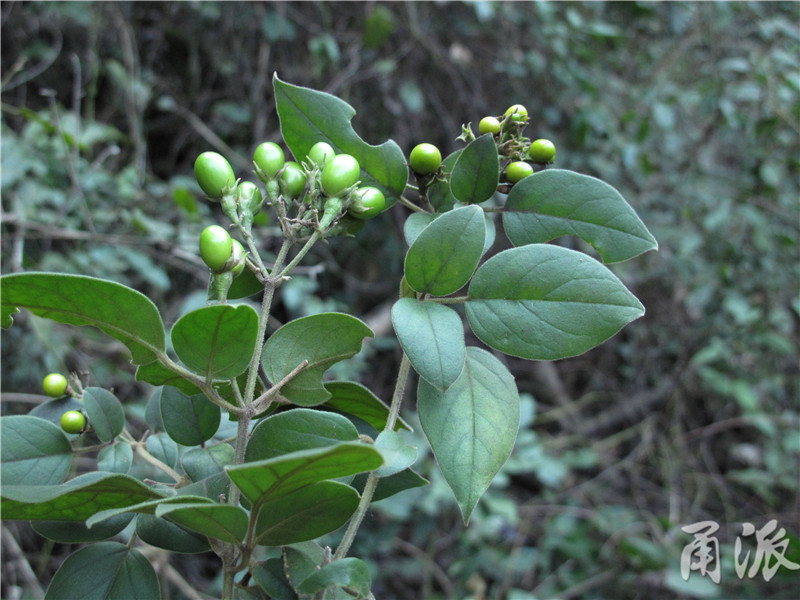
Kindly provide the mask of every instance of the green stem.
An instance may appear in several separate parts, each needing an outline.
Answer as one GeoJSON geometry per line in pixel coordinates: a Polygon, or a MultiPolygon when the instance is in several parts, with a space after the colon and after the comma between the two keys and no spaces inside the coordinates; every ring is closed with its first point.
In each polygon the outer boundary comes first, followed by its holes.
{"type": "Polygon", "coordinates": [[[469,296],[460,296],[456,297],[428,297],[424,299],[427,301],[434,302],[442,304],[458,304],[465,303],[470,300],[469,296]]]}
{"type": "MultiPolygon", "coordinates": [[[[351,546],[366,514],[375,492],[379,479],[372,470],[368,476],[357,508],[334,555],[334,561],[345,557],[351,546]]],[[[399,417],[400,408],[408,380],[411,364],[405,352],[402,358],[394,391],[384,431],[393,430],[399,417]]]]}
{"type": "Polygon", "coordinates": [[[311,248],[320,238],[322,234],[319,230],[315,230],[312,235],[294,258],[283,269],[277,277],[281,278],[285,276],[302,260],[311,248]]]}

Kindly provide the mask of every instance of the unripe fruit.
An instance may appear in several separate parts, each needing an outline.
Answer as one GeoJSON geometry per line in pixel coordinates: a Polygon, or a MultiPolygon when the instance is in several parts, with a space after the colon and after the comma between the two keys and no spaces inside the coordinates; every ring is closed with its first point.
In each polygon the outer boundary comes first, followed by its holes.
{"type": "Polygon", "coordinates": [[[374,187],[366,186],[356,190],[347,211],[350,215],[359,219],[369,219],[379,214],[385,207],[385,197],[381,190],[374,187]]]}
{"type": "Polygon", "coordinates": [[[64,431],[71,434],[77,434],[82,432],[86,425],[86,418],[80,411],[74,410],[64,412],[60,420],[61,427],[64,431]]]}
{"type": "Polygon", "coordinates": [[[347,154],[339,154],[328,160],[322,170],[320,180],[322,188],[326,195],[331,196],[335,196],[344,190],[354,185],[360,179],[360,166],[356,158],[347,154]]]}
{"type": "Polygon", "coordinates": [[[506,168],[506,180],[510,183],[514,184],[534,173],[533,167],[525,161],[517,161],[509,164],[506,168]]]}
{"type": "Polygon", "coordinates": [[[501,128],[501,122],[496,118],[491,116],[487,116],[482,119],[479,123],[479,132],[482,134],[490,133],[494,135],[500,132],[501,128]]]}
{"type": "Polygon", "coordinates": [[[413,148],[410,154],[410,165],[413,171],[421,175],[428,175],[436,172],[441,164],[442,159],[440,151],[435,145],[428,143],[421,143],[413,148]]]}
{"type": "Polygon", "coordinates": [[[52,373],[43,378],[42,387],[46,395],[54,398],[63,396],[67,390],[68,384],[67,379],[62,375],[58,373],[52,373]]]}
{"type": "Polygon", "coordinates": [[[235,278],[243,272],[246,265],[246,254],[243,245],[238,240],[234,239],[232,241],[232,248],[231,257],[228,263],[233,265],[231,270],[235,278]]]}
{"type": "Polygon", "coordinates": [[[538,163],[548,163],[553,162],[556,152],[555,144],[547,139],[538,139],[532,142],[528,152],[531,159],[532,160],[538,163]]]}
{"type": "Polygon", "coordinates": [[[236,180],[233,169],[228,161],[221,155],[215,152],[204,152],[197,157],[194,166],[195,177],[203,191],[210,197],[216,199],[221,198],[224,188],[229,186],[233,186],[236,180]]]}
{"type": "Polygon", "coordinates": [[[285,165],[281,176],[282,186],[286,195],[292,198],[296,198],[300,196],[305,188],[306,184],[306,175],[302,167],[297,163],[293,161],[289,161],[285,165]]]}
{"type": "Polygon", "coordinates": [[[211,225],[202,232],[199,239],[199,248],[201,257],[206,264],[214,273],[218,273],[224,270],[225,264],[231,257],[233,244],[232,239],[227,230],[218,225],[211,225]]]}
{"type": "Polygon", "coordinates": [[[281,147],[273,142],[264,142],[258,146],[254,152],[253,162],[270,178],[273,178],[276,174],[285,165],[285,156],[281,147]]]}
{"type": "Polygon", "coordinates": [[[317,165],[323,165],[335,156],[335,152],[332,146],[326,142],[320,141],[313,145],[307,154],[307,158],[313,163],[317,165]]]}
{"type": "Polygon", "coordinates": [[[518,104],[514,104],[507,109],[504,116],[506,117],[510,117],[511,121],[516,122],[523,122],[527,120],[528,112],[525,106],[518,104]]]}

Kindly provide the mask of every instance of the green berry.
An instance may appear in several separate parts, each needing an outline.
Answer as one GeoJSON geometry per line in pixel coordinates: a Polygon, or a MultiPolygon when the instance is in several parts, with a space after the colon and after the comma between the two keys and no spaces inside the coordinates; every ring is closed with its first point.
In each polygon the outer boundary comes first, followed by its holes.
{"type": "Polygon", "coordinates": [[[320,180],[323,191],[328,196],[335,196],[344,190],[354,185],[360,178],[360,166],[356,158],[347,154],[338,154],[328,160],[322,170],[320,180]]]}
{"type": "Polygon", "coordinates": [[[549,163],[553,162],[556,152],[555,144],[547,139],[538,139],[531,143],[528,153],[532,161],[539,163],[549,163]]]}
{"type": "Polygon", "coordinates": [[[306,175],[302,167],[297,163],[293,161],[287,161],[281,175],[281,184],[285,194],[291,198],[298,198],[304,190],[306,185],[306,175]]]}
{"type": "Polygon", "coordinates": [[[501,125],[500,121],[496,118],[491,116],[487,116],[482,119],[479,123],[479,132],[482,134],[490,133],[494,135],[499,133],[501,129],[501,125]]]}
{"type": "Polygon", "coordinates": [[[410,166],[415,173],[422,175],[428,175],[437,171],[441,165],[442,159],[440,151],[435,145],[428,143],[421,143],[413,148],[410,154],[410,166]]]}
{"type": "Polygon", "coordinates": [[[86,425],[86,418],[81,411],[73,410],[64,412],[60,420],[61,427],[66,432],[72,434],[77,434],[82,432],[86,425]]]}
{"type": "Polygon", "coordinates": [[[61,373],[52,373],[43,378],[42,387],[46,395],[54,398],[63,396],[66,392],[68,385],[67,379],[61,373]]]}
{"type": "Polygon", "coordinates": [[[307,155],[308,159],[313,163],[321,166],[331,159],[335,156],[335,152],[332,146],[326,142],[320,141],[312,146],[307,155]]]}
{"type": "Polygon", "coordinates": [[[210,197],[214,199],[218,199],[222,196],[224,188],[233,186],[236,180],[233,169],[228,161],[221,155],[215,152],[204,152],[197,157],[194,166],[195,177],[203,191],[210,197]]]}
{"type": "Polygon", "coordinates": [[[350,215],[359,219],[369,219],[379,214],[385,207],[385,197],[381,190],[374,187],[366,186],[356,190],[347,211],[350,215]]]}
{"type": "Polygon", "coordinates": [[[506,168],[506,180],[510,183],[514,184],[531,175],[534,173],[533,167],[525,161],[517,161],[509,164],[506,168]]]}
{"type": "Polygon", "coordinates": [[[514,104],[507,109],[504,116],[508,118],[510,117],[510,120],[517,123],[522,123],[526,121],[528,116],[528,112],[525,106],[518,104],[514,104]]]}
{"type": "Polygon", "coordinates": [[[199,248],[201,257],[208,267],[215,273],[222,272],[225,268],[226,262],[231,258],[233,243],[228,231],[219,225],[211,225],[202,232],[199,239],[199,248]]]}
{"type": "Polygon", "coordinates": [[[254,152],[253,161],[269,178],[273,178],[277,173],[285,165],[285,156],[281,147],[277,144],[273,142],[264,142],[258,146],[254,152]]]}

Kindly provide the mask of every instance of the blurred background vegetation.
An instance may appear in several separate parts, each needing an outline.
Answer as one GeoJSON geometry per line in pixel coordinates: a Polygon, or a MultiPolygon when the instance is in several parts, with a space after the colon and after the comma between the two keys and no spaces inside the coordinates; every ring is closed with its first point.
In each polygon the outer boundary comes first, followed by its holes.
{"type": "MultiPolygon", "coordinates": [[[[91,274],[130,284],[153,298],[168,323],[204,299],[207,271],[195,253],[198,233],[223,217],[217,205],[207,204],[192,177],[192,163],[201,150],[218,150],[244,175],[256,144],[280,138],[270,79],[275,71],[285,81],[331,92],[355,106],[355,130],[371,144],[393,138],[406,152],[423,140],[455,151],[461,125],[522,102],[533,119],[527,135],[552,139],[558,147],[557,166],[600,177],[622,191],[660,242],[660,250],[614,268],[645,304],[648,314],[599,348],[576,358],[548,363],[507,360],[524,396],[523,423],[515,452],[465,529],[429,454],[417,466],[433,483],[376,504],[352,552],[374,567],[375,596],[382,599],[489,598],[795,598],[800,572],[781,569],[772,581],[735,575],[734,542],[746,521],[757,527],[775,518],[790,537],[786,557],[800,563],[800,379],[798,369],[800,255],[800,3],[755,3],[247,2],[2,2],[2,271],[43,270],[91,274]],[[692,539],[680,527],[703,520],[720,523],[721,584],[694,573],[687,583],[680,577],[680,552],[692,539]]],[[[347,310],[366,319],[380,335],[338,374],[357,378],[383,397],[389,396],[400,357],[386,318],[402,272],[404,210],[398,204],[353,239],[336,239],[313,254],[282,294],[275,314],[280,321],[324,310],[347,310]]],[[[45,371],[76,372],[93,384],[113,388],[134,417],[142,412],[150,391],[135,382],[124,350],[90,331],[63,328],[27,315],[2,336],[3,412],[29,411],[45,371]]],[[[21,523],[3,523],[44,587],[70,548],[44,542],[21,523]]],[[[172,560],[186,579],[212,598],[219,582],[212,556],[173,556],[172,560]]],[[[3,558],[2,597],[37,593],[14,561],[3,558]]],[[[264,252],[275,251],[275,231],[262,222],[264,252]]]]}

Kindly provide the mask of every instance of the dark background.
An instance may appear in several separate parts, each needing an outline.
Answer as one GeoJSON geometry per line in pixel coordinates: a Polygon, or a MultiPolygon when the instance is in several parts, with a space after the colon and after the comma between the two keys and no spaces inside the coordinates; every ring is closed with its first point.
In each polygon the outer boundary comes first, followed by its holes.
{"type": "MultiPolygon", "coordinates": [[[[461,125],[522,102],[532,118],[528,136],[550,138],[558,148],[556,165],[600,177],[621,191],[660,242],[660,249],[613,268],[647,307],[647,314],[604,345],[582,356],[548,364],[506,359],[524,396],[524,420],[517,449],[465,528],[431,457],[423,452],[417,467],[433,484],[376,504],[352,551],[373,565],[376,598],[795,598],[800,572],[783,570],[770,582],[735,575],[733,543],[746,521],[758,527],[775,518],[791,537],[787,556],[800,563],[800,405],[798,401],[800,124],[800,3],[774,3],[218,2],[2,2],[2,271],[45,270],[91,274],[129,284],[152,297],[168,324],[202,299],[208,275],[195,250],[198,233],[223,218],[217,206],[206,203],[192,177],[193,160],[202,150],[219,150],[245,175],[255,145],[280,138],[270,78],[276,72],[284,81],[334,93],[357,109],[353,127],[370,144],[392,138],[407,152],[421,141],[436,143],[446,154],[458,148],[461,125]],[[693,539],[679,528],[705,519],[720,523],[722,582],[679,577],[680,550],[693,539]]],[[[353,239],[337,239],[313,252],[279,298],[275,314],[280,321],[324,310],[346,310],[367,320],[380,335],[335,375],[357,378],[385,399],[390,396],[400,355],[386,318],[402,274],[404,208],[397,204],[353,239]]],[[[113,388],[136,419],[151,392],[135,382],[125,351],[101,336],[22,315],[2,337],[3,412],[29,411],[45,371],[76,372],[93,384],[113,388]]],[[[20,523],[3,523],[44,588],[70,547],[44,543],[20,523]]],[[[170,558],[190,584],[213,597],[219,583],[214,556],[170,558]]],[[[31,589],[17,563],[3,558],[3,598],[31,589]]],[[[265,254],[276,248],[275,230],[268,221],[261,226],[265,254]]]]}

